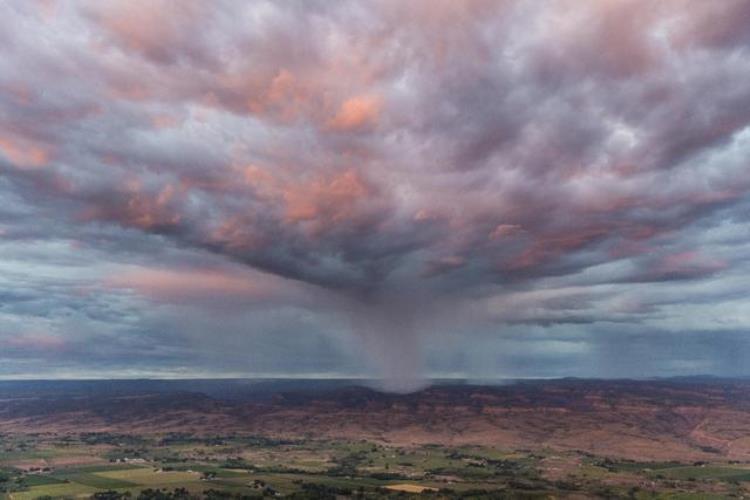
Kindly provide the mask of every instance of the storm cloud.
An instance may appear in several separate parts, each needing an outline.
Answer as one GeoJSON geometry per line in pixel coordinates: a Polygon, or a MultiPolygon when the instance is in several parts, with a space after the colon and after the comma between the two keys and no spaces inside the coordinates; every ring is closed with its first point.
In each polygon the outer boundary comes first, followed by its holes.
{"type": "Polygon", "coordinates": [[[616,375],[742,372],[725,358],[749,349],[750,305],[747,300],[750,195],[750,36],[747,1],[729,0],[691,4],[676,0],[553,1],[275,2],[68,1],[4,2],[0,7],[0,342],[3,376],[27,375],[49,365],[51,374],[190,373],[321,373],[354,374],[413,379],[421,373],[512,374],[524,359],[523,375],[610,375],[609,352],[621,351],[616,375]]]}

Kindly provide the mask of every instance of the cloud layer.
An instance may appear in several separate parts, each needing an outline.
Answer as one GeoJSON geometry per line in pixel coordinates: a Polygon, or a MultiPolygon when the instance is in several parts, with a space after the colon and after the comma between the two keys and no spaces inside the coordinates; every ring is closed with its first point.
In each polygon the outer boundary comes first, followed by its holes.
{"type": "Polygon", "coordinates": [[[575,1],[284,2],[118,1],[69,3],[43,0],[0,5],[0,353],[8,375],[34,373],[44,363],[61,372],[178,372],[190,366],[241,373],[335,372],[362,373],[360,358],[377,359],[388,374],[419,370],[418,357],[433,371],[488,375],[517,371],[517,359],[530,359],[524,375],[542,374],[604,374],[609,346],[652,345],[653,361],[634,347],[620,374],[743,371],[725,360],[734,349],[747,350],[747,298],[750,190],[750,32],[742,21],[750,15],[744,0],[704,2],[687,9],[682,1],[608,0],[584,5],[575,1]]]}

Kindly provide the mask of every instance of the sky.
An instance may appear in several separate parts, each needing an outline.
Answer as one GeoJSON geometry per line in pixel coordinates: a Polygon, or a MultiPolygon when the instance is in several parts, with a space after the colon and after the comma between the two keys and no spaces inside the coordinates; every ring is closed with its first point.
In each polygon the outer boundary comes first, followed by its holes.
{"type": "Polygon", "coordinates": [[[405,386],[424,377],[644,377],[704,374],[750,376],[750,34],[748,1],[620,0],[368,1],[12,0],[0,3],[0,378],[297,376],[376,377],[405,386]]]}

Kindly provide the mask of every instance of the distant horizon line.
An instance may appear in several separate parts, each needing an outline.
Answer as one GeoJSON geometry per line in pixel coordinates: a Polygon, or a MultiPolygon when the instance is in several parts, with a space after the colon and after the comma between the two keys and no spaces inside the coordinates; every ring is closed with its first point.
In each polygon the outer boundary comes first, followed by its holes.
{"type": "MultiPolygon", "coordinates": [[[[164,377],[152,376],[112,377],[62,377],[58,378],[40,377],[11,377],[0,376],[0,382],[74,382],[97,381],[202,381],[243,381],[296,380],[300,381],[311,380],[320,380],[339,381],[353,380],[373,382],[380,382],[385,380],[377,377],[355,376],[344,376],[308,375],[303,376],[283,375],[247,375],[243,376],[216,376],[182,377],[168,376],[164,377]]],[[[431,376],[421,379],[427,381],[439,381],[443,380],[458,381],[512,381],[535,380],[633,380],[640,381],[674,379],[748,379],[750,375],[729,375],[695,374],[687,375],[633,376],[612,377],[594,376],[501,376],[496,377],[458,376],[431,376]]]]}

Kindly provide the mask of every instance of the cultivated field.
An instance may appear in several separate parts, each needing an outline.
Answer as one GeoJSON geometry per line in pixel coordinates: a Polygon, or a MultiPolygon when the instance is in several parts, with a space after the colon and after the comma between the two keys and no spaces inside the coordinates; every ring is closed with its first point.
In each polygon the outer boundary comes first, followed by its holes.
{"type": "Polygon", "coordinates": [[[170,434],[137,438],[105,433],[62,436],[45,434],[2,437],[0,499],[25,500],[50,497],[57,498],[164,498],[164,494],[172,498],[290,496],[297,498],[424,496],[439,498],[496,498],[500,496],[536,498],[595,496],[617,498],[723,498],[750,494],[750,463],[725,461],[707,462],[646,462],[619,460],[577,452],[505,450],[490,446],[465,446],[419,445],[406,447],[363,441],[321,440],[273,440],[259,437],[230,435],[201,438],[170,434]],[[58,460],[69,450],[88,451],[89,463],[64,464],[58,460]]]}

